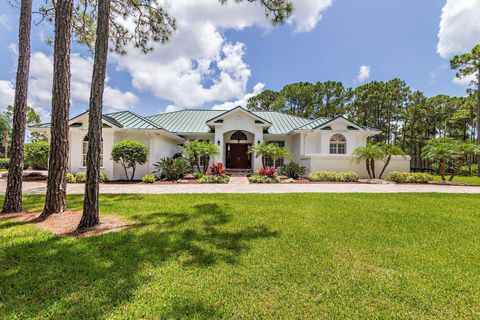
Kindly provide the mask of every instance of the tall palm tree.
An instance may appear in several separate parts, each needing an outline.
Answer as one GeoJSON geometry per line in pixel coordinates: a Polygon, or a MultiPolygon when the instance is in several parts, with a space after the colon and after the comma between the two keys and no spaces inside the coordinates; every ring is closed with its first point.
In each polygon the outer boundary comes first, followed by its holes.
{"type": "MultiPolygon", "coordinates": [[[[12,152],[7,180],[7,186],[5,196],[5,201],[3,205],[2,212],[17,212],[22,211],[22,184],[24,160],[24,147],[26,124],[27,98],[30,60],[30,37],[32,9],[32,0],[22,0],[20,9],[18,55],[15,94],[13,115],[12,152]]],[[[5,157],[8,149],[8,142],[5,151],[5,157]]]]}
{"type": "Polygon", "coordinates": [[[393,155],[405,157],[406,153],[399,147],[394,145],[384,145],[382,146],[384,154],[386,155],[386,159],[383,167],[379,176],[379,179],[381,179],[386,169],[390,163],[393,155]]]}
{"type": "Polygon", "coordinates": [[[355,149],[353,154],[354,158],[357,162],[364,161],[366,165],[366,169],[370,179],[376,179],[375,166],[375,161],[380,160],[384,160],[386,156],[385,155],[384,151],[380,145],[368,142],[366,146],[362,147],[359,147],[355,149]]]}
{"type": "Polygon", "coordinates": [[[443,181],[445,181],[446,168],[448,161],[455,161],[458,155],[458,150],[455,145],[455,140],[451,138],[445,137],[439,138],[434,138],[428,141],[426,145],[422,150],[422,155],[426,160],[434,162],[438,162],[439,166],[439,173],[443,181]]]}

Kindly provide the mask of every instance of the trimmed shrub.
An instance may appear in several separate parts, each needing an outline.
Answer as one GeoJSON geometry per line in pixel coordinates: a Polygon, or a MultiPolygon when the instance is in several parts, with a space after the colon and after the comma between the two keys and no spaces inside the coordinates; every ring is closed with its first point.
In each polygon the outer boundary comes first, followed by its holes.
{"type": "Polygon", "coordinates": [[[339,172],[319,171],[314,171],[316,172],[311,172],[308,176],[309,181],[320,182],[355,182],[359,180],[359,176],[354,172],[339,172]]]}
{"type": "Polygon", "coordinates": [[[193,175],[194,178],[198,180],[199,179],[205,176],[206,175],[200,172],[195,172],[193,175]]]}
{"type": "Polygon", "coordinates": [[[100,177],[99,175],[100,181],[100,182],[104,182],[108,181],[108,177],[107,176],[104,172],[100,172],[100,177]]]}
{"type": "Polygon", "coordinates": [[[294,162],[289,162],[291,163],[286,164],[279,169],[280,174],[287,176],[289,178],[297,180],[298,179],[305,174],[306,168],[298,163],[294,162]]]}
{"type": "Polygon", "coordinates": [[[74,174],[69,172],[68,172],[66,176],[66,179],[67,183],[76,183],[76,179],[74,174]]]}
{"type": "Polygon", "coordinates": [[[25,167],[30,167],[37,170],[46,170],[48,167],[48,159],[50,151],[50,144],[46,141],[39,141],[37,142],[25,143],[25,167]]]}
{"type": "MultiPolygon", "coordinates": [[[[468,165],[465,165],[460,168],[460,172],[459,175],[464,176],[470,176],[470,170],[468,165]]],[[[471,175],[476,175],[478,171],[478,165],[476,164],[472,164],[471,169],[471,175]]]]}
{"type": "Polygon", "coordinates": [[[111,152],[112,160],[116,162],[121,164],[124,169],[125,173],[127,179],[133,180],[135,173],[137,165],[142,165],[146,163],[148,158],[148,149],[144,144],[139,141],[127,139],[119,142],[114,145],[111,152]],[[131,168],[132,172],[129,178],[127,171],[131,168]]]}
{"type": "Polygon", "coordinates": [[[144,177],[143,175],[142,182],[147,183],[154,183],[156,179],[154,175],[152,174],[146,174],[144,177]]]}
{"type": "Polygon", "coordinates": [[[204,184],[226,184],[229,182],[230,178],[228,175],[204,175],[204,176],[199,178],[198,181],[199,183],[204,184]]]}
{"type": "Polygon", "coordinates": [[[279,177],[276,175],[262,175],[258,173],[254,173],[248,178],[251,183],[262,183],[266,184],[275,183],[279,183],[280,181],[279,177]]]}
{"type": "Polygon", "coordinates": [[[75,179],[77,183],[85,183],[87,178],[86,172],[81,171],[77,173],[76,172],[75,179]]]}
{"type": "Polygon", "coordinates": [[[4,169],[8,170],[9,168],[10,163],[10,159],[8,158],[0,158],[0,169],[4,169]]]}
{"type": "Polygon", "coordinates": [[[425,173],[403,172],[392,172],[387,176],[387,180],[392,182],[399,183],[427,183],[434,180],[434,178],[431,174],[425,173]]]}
{"type": "Polygon", "coordinates": [[[161,178],[168,180],[173,180],[175,181],[181,178],[191,170],[188,161],[184,158],[175,158],[165,157],[158,162],[154,165],[157,169],[156,171],[160,174],[161,178]]]}

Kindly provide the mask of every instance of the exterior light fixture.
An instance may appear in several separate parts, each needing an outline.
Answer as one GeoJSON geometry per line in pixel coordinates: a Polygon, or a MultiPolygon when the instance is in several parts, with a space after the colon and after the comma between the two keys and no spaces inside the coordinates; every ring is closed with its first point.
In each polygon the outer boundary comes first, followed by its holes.
{"type": "Polygon", "coordinates": [[[220,143],[221,143],[219,139],[217,142],[218,147],[219,145],[220,147],[220,143]]]}

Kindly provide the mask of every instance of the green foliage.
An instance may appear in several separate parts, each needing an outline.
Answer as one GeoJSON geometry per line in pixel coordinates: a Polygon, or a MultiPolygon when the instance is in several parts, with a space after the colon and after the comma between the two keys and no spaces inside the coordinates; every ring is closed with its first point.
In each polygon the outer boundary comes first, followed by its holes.
{"type": "Polygon", "coordinates": [[[193,172],[193,176],[195,179],[199,179],[205,176],[205,174],[201,172],[195,172],[194,174],[193,172]]]}
{"type": "Polygon", "coordinates": [[[205,174],[208,168],[208,164],[211,157],[219,155],[220,152],[218,146],[208,141],[189,140],[182,147],[182,151],[189,160],[191,165],[192,169],[197,168],[197,172],[201,172],[205,174]],[[200,166],[200,160],[202,157],[204,160],[204,164],[202,168],[200,166]]]}
{"type": "Polygon", "coordinates": [[[460,170],[459,175],[464,176],[469,176],[476,175],[476,174],[478,171],[478,165],[476,164],[472,164],[471,166],[467,165],[461,166],[460,170]]]}
{"type": "Polygon", "coordinates": [[[108,177],[107,176],[104,172],[100,172],[99,177],[100,182],[104,182],[108,181],[108,177]]]}
{"type": "Polygon", "coordinates": [[[85,183],[87,179],[87,175],[86,172],[80,171],[75,174],[75,181],[78,183],[85,183]]]}
{"type": "Polygon", "coordinates": [[[280,182],[280,178],[276,175],[261,175],[257,173],[254,173],[248,177],[248,180],[252,183],[258,183],[265,184],[278,183],[280,182]]]}
{"type": "Polygon", "coordinates": [[[367,142],[366,146],[356,148],[353,153],[353,159],[358,162],[365,161],[366,166],[368,174],[370,179],[376,179],[376,174],[375,161],[380,160],[386,159],[385,148],[379,144],[375,144],[367,142]]]}
{"type": "Polygon", "coordinates": [[[175,158],[165,157],[158,162],[154,165],[157,169],[157,171],[161,177],[167,180],[173,180],[175,181],[179,179],[184,177],[184,175],[190,172],[190,167],[187,160],[183,158],[175,158]]]}
{"type": "Polygon", "coordinates": [[[133,180],[135,172],[136,166],[145,164],[147,162],[148,154],[148,149],[144,144],[139,141],[131,140],[127,139],[117,143],[113,146],[111,155],[113,161],[121,164],[124,169],[125,175],[127,179],[133,180]],[[131,168],[132,169],[132,173],[129,179],[127,170],[131,168]]]}
{"type": "Polygon", "coordinates": [[[38,170],[44,170],[48,169],[48,159],[50,151],[50,144],[46,141],[40,141],[36,142],[25,143],[25,167],[31,167],[38,170]]]}
{"type": "Polygon", "coordinates": [[[281,147],[274,143],[262,142],[249,148],[248,153],[254,153],[257,158],[262,156],[262,164],[263,168],[266,168],[265,161],[265,157],[269,157],[273,159],[274,167],[277,160],[282,159],[287,159],[289,160],[293,158],[291,152],[287,148],[281,147]]]}
{"type": "Polygon", "coordinates": [[[66,176],[66,179],[67,183],[76,183],[76,179],[74,174],[70,172],[68,172],[66,176]]]}
{"type": "Polygon", "coordinates": [[[0,169],[4,169],[8,170],[9,168],[10,163],[10,159],[8,158],[0,158],[0,169]]]}
{"type": "Polygon", "coordinates": [[[294,162],[291,162],[286,164],[279,169],[280,174],[281,174],[293,179],[298,179],[305,174],[306,168],[298,163],[294,162]]]}
{"type": "Polygon", "coordinates": [[[434,179],[433,175],[426,173],[401,172],[392,172],[387,176],[387,180],[392,182],[399,183],[427,183],[434,180],[434,179]]]}
{"type": "Polygon", "coordinates": [[[154,180],[156,180],[155,175],[151,174],[147,174],[143,176],[142,181],[142,182],[152,184],[156,181],[154,180]]]}
{"type": "Polygon", "coordinates": [[[202,184],[226,184],[229,182],[230,178],[230,176],[226,175],[205,175],[199,178],[198,177],[198,182],[202,184]]]}
{"type": "Polygon", "coordinates": [[[314,171],[309,174],[308,177],[309,180],[315,182],[355,182],[359,180],[359,176],[354,172],[339,172],[319,171],[314,171]]]}

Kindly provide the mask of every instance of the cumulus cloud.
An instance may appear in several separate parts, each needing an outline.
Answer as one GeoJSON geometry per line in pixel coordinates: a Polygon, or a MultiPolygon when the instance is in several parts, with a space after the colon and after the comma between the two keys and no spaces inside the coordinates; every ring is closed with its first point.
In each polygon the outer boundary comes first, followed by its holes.
{"type": "MultiPolygon", "coordinates": [[[[28,102],[31,105],[39,112],[43,119],[48,119],[50,110],[53,72],[53,58],[42,52],[33,52],[31,56],[28,102]]],[[[71,70],[72,74],[71,85],[71,101],[72,105],[80,104],[85,106],[89,101],[90,87],[93,65],[93,60],[88,57],[84,57],[76,53],[71,55],[71,70]]],[[[116,110],[132,108],[138,103],[138,97],[131,92],[124,92],[116,88],[106,85],[104,95],[104,105],[107,110],[116,110]]],[[[13,84],[9,81],[0,81],[0,97],[6,97],[14,91],[13,84]],[[10,86],[5,84],[10,82],[10,86]]]]}
{"type": "Polygon", "coordinates": [[[356,78],[356,82],[361,83],[362,83],[368,79],[369,78],[370,78],[371,67],[366,65],[361,65],[359,69],[359,70],[358,74],[356,78]]]}
{"type": "Polygon", "coordinates": [[[439,42],[438,40],[437,51],[441,57],[446,58],[453,54],[470,50],[475,45],[480,43],[480,27],[478,15],[480,11],[480,0],[448,0],[442,10],[440,25],[440,29],[438,34],[439,42]]]}
{"type": "Polygon", "coordinates": [[[468,85],[469,87],[472,83],[476,83],[477,79],[477,75],[476,73],[462,78],[454,77],[454,79],[452,81],[454,84],[467,87],[468,85]]]}
{"type": "Polygon", "coordinates": [[[15,92],[14,87],[12,81],[6,80],[0,80],[0,111],[4,111],[8,105],[13,104],[14,102],[14,96],[15,92]]]}
{"type": "Polygon", "coordinates": [[[9,16],[5,14],[1,14],[0,17],[0,27],[2,27],[10,31],[12,30],[12,26],[10,24],[9,16]]]}
{"type": "MultiPolygon", "coordinates": [[[[244,60],[246,49],[245,44],[238,42],[233,43],[226,38],[222,31],[228,29],[240,30],[249,27],[255,26],[265,29],[271,28],[265,16],[264,8],[257,2],[244,2],[236,4],[231,1],[222,6],[218,1],[206,0],[163,0],[162,5],[177,21],[177,30],[170,42],[165,45],[156,44],[154,52],[145,55],[135,50],[130,50],[128,55],[114,58],[120,70],[127,70],[132,78],[132,84],[137,90],[150,92],[158,98],[170,101],[171,105],[167,107],[168,111],[188,107],[199,107],[215,101],[241,99],[246,93],[251,70],[244,60]]],[[[299,32],[312,30],[320,20],[324,11],[331,5],[332,0],[297,0],[295,4],[295,15],[287,22],[299,32]]]]}
{"type": "Polygon", "coordinates": [[[242,97],[239,99],[235,101],[231,101],[220,104],[217,104],[212,107],[213,110],[229,110],[239,106],[245,107],[247,104],[249,98],[257,95],[263,91],[266,84],[262,83],[258,83],[253,87],[253,91],[251,93],[247,93],[242,97]]]}

